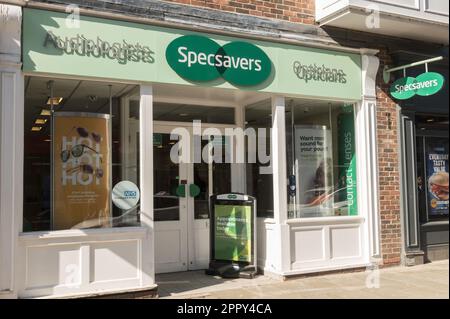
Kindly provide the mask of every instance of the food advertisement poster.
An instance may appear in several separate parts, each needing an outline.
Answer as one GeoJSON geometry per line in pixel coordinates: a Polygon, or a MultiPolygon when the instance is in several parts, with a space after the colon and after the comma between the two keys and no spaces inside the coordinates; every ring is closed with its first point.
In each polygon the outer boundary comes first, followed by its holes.
{"type": "Polygon", "coordinates": [[[53,229],[57,230],[75,228],[108,227],[111,219],[110,194],[111,189],[109,172],[110,160],[109,131],[109,115],[85,113],[61,112],[54,114],[53,140],[53,229]]]}
{"type": "Polygon", "coordinates": [[[214,243],[215,259],[220,260],[243,262],[251,262],[252,244],[252,206],[225,205],[215,205],[214,243]]]}
{"type": "Polygon", "coordinates": [[[428,192],[427,196],[428,200],[428,213],[430,216],[443,215],[448,215],[449,211],[449,159],[448,161],[449,154],[448,139],[442,138],[436,138],[428,137],[426,145],[426,166],[427,178],[428,192]]]}
{"type": "Polygon", "coordinates": [[[297,125],[295,128],[295,157],[298,167],[298,183],[297,192],[298,202],[303,215],[324,215],[322,208],[326,210],[325,214],[330,214],[329,210],[334,205],[332,181],[332,143],[330,130],[325,126],[309,126],[297,125]]]}

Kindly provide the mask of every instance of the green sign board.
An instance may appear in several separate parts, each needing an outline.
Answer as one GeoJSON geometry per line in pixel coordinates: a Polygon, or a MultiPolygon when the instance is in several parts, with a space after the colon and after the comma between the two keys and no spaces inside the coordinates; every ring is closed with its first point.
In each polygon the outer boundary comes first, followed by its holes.
{"type": "Polygon", "coordinates": [[[162,134],[158,133],[154,133],[153,136],[153,145],[156,146],[162,146],[162,134]]]}
{"type": "Polygon", "coordinates": [[[166,58],[169,65],[177,74],[186,79],[191,81],[206,82],[215,80],[221,77],[234,85],[245,86],[253,86],[264,82],[269,76],[271,72],[271,62],[267,55],[258,47],[248,42],[230,42],[221,47],[219,44],[207,37],[199,35],[186,35],[172,41],[167,48],[166,53],[166,58]]]}
{"type": "Polygon", "coordinates": [[[252,206],[228,205],[216,205],[214,212],[215,221],[214,222],[214,248],[215,254],[214,258],[217,260],[251,262],[252,242],[252,206]]]}
{"type": "Polygon", "coordinates": [[[66,23],[69,14],[29,8],[23,8],[23,71],[28,74],[93,78],[101,78],[123,81],[209,87],[231,89],[249,90],[271,94],[308,96],[342,100],[360,100],[362,93],[361,66],[361,55],[352,53],[265,41],[245,40],[214,34],[203,33],[186,30],[80,15],[80,28],[69,28],[66,23]]]}
{"type": "Polygon", "coordinates": [[[391,85],[390,90],[391,95],[395,98],[401,100],[409,99],[416,95],[423,96],[429,96],[434,94],[438,92],[443,88],[445,81],[444,77],[440,74],[435,72],[427,72],[415,77],[404,77],[397,80],[391,85]]]}
{"type": "Polygon", "coordinates": [[[339,190],[337,194],[340,203],[344,203],[344,205],[338,205],[336,214],[341,215],[349,215],[351,216],[358,215],[357,202],[357,186],[356,163],[355,134],[353,105],[344,106],[343,112],[339,115],[338,120],[339,127],[338,132],[339,149],[338,154],[339,168],[339,190]],[[346,208],[348,212],[340,211],[346,208]]]}

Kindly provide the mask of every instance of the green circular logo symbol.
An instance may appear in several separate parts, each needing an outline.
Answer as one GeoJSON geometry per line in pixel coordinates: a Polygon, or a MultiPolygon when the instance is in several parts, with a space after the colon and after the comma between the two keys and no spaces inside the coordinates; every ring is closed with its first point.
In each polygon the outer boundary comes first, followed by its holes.
{"type": "Polygon", "coordinates": [[[428,72],[420,75],[416,77],[416,81],[418,85],[418,90],[417,88],[416,94],[420,96],[429,96],[434,94],[440,91],[444,85],[445,79],[441,74],[434,72],[428,72]]]}
{"type": "Polygon", "coordinates": [[[243,86],[252,86],[264,82],[269,76],[271,72],[271,62],[267,55],[262,50],[251,43],[243,42],[232,42],[223,46],[223,50],[229,58],[230,62],[228,66],[222,74],[223,78],[234,85],[243,86]]]}
{"type": "Polygon", "coordinates": [[[222,47],[211,39],[197,35],[187,35],[176,39],[169,44],[166,51],[166,58],[168,63],[177,74],[187,80],[202,82],[211,81],[221,77],[232,84],[239,86],[251,86],[259,84],[265,81],[269,76],[271,72],[271,62],[267,55],[258,47],[250,43],[244,42],[230,42],[222,47]]]}
{"type": "Polygon", "coordinates": [[[440,91],[443,87],[445,82],[445,78],[441,74],[434,72],[429,72],[418,75],[416,78],[411,77],[407,77],[401,78],[394,82],[390,88],[390,92],[393,97],[397,99],[402,100],[408,99],[416,95],[423,96],[429,96],[435,94],[440,91]]]}
{"type": "Polygon", "coordinates": [[[413,77],[405,77],[397,80],[393,83],[390,89],[390,92],[393,97],[400,100],[408,99],[412,97],[416,94],[414,89],[413,86],[415,82],[415,78],[413,77]]]}
{"type": "Polygon", "coordinates": [[[188,80],[202,82],[211,81],[220,77],[221,75],[215,65],[216,60],[215,57],[220,48],[220,47],[217,43],[210,39],[202,36],[194,35],[186,35],[176,39],[170,43],[166,50],[166,59],[171,68],[180,76],[188,80]]]}

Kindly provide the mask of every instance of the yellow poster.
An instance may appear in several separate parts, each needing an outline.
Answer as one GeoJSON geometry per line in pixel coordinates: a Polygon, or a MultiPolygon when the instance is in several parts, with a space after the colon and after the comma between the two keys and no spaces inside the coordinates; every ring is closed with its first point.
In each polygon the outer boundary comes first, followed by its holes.
{"type": "Polygon", "coordinates": [[[109,227],[111,219],[110,198],[110,174],[109,115],[105,114],[87,113],[58,112],[54,114],[53,140],[53,229],[58,230],[74,228],[109,227]]]}

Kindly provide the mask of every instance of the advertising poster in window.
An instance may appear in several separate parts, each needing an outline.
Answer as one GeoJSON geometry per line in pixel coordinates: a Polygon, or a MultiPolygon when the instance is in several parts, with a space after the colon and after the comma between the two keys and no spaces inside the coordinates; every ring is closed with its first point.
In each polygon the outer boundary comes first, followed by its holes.
{"type": "Polygon", "coordinates": [[[449,154],[448,139],[442,138],[426,138],[426,167],[428,191],[428,214],[431,216],[448,215],[449,211],[449,162],[448,158],[449,154]]]}
{"type": "Polygon", "coordinates": [[[215,205],[215,224],[214,239],[215,259],[219,260],[251,262],[252,240],[252,210],[251,206],[223,205],[215,205]]]}
{"type": "Polygon", "coordinates": [[[312,216],[325,216],[332,215],[332,209],[334,205],[333,190],[332,183],[333,179],[332,172],[332,143],[330,130],[325,126],[309,126],[297,125],[295,128],[295,159],[297,163],[298,171],[297,175],[298,179],[297,196],[301,215],[305,217],[312,216]]]}
{"type": "Polygon", "coordinates": [[[355,136],[353,105],[348,106],[343,108],[343,112],[338,116],[338,142],[339,140],[338,157],[339,174],[338,189],[334,191],[339,203],[335,203],[335,215],[348,215],[352,216],[357,215],[357,194],[356,171],[356,159],[355,136]]]}
{"type": "Polygon", "coordinates": [[[109,169],[110,164],[109,125],[109,115],[103,114],[61,112],[54,115],[53,139],[53,229],[57,230],[62,229],[100,227],[109,227],[111,219],[110,196],[111,191],[109,169]]]}

